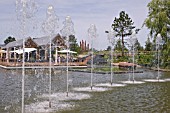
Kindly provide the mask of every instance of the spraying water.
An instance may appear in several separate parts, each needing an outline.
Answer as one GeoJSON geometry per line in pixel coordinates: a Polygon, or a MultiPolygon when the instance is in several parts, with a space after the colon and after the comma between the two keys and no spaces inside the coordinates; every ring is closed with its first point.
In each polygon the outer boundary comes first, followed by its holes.
{"type": "Polygon", "coordinates": [[[133,77],[132,75],[133,79],[132,77],[133,83],[135,81],[134,74],[134,68],[135,64],[134,66],[134,61],[135,57],[134,59],[135,52],[134,48],[136,47],[134,46],[136,42],[137,38],[136,37],[136,33],[134,31],[129,39],[129,43],[131,44],[133,51],[132,49],[133,56],[132,60],[133,58],[133,65],[132,66],[133,70],[132,68],[133,72],[133,77]]]}
{"type": "MultiPolygon", "coordinates": [[[[49,55],[49,68],[50,66],[49,71],[49,94],[50,96],[51,94],[51,64],[52,60],[51,47],[52,43],[51,42],[52,37],[54,34],[56,28],[58,28],[58,20],[59,20],[57,16],[56,17],[54,9],[52,5],[50,5],[47,9],[46,15],[46,19],[43,24],[42,27],[45,33],[47,33],[49,36],[50,43],[49,52],[50,50],[49,55]]],[[[51,108],[51,99],[49,95],[49,107],[51,108]]]]}
{"type": "MultiPolygon", "coordinates": [[[[129,66],[128,71],[129,71],[128,78],[129,83],[131,80],[131,73],[130,75],[131,68],[129,66]]],[[[130,56],[131,51],[131,47],[132,49],[131,45],[128,45],[128,51],[130,56]]],[[[129,57],[129,59],[130,59],[130,58],[129,57]]]]}
{"type": "Polygon", "coordinates": [[[112,70],[113,66],[112,64],[113,60],[113,55],[114,49],[113,49],[116,41],[115,38],[115,32],[111,29],[108,34],[108,38],[109,42],[111,45],[111,56],[110,63],[111,69],[110,67],[111,75],[111,86],[113,82],[113,68],[112,70]]]}
{"type": "Polygon", "coordinates": [[[96,38],[97,34],[96,35],[97,30],[95,25],[93,24],[91,24],[89,29],[88,30],[88,35],[91,40],[91,89],[92,91],[93,83],[93,68],[94,70],[93,63],[93,39],[96,38]]]}
{"type": "Polygon", "coordinates": [[[32,17],[33,17],[37,10],[37,8],[36,4],[34,0],[16,0],[16,10],[17,18],[21,25],[21,31],[23,39],[23,49],[22,64],[22,113],[24,113],[24,96],[25,92],[24,91],[25,87],[24,89],[25,85],[25,50],[24,52],[25,45],[26,29],[26,20],[32,17]]]}
{"type": "Polygon", "coordinates": [[[160,53],[159,55],[160,51],[159,53],[160,49],[160,45],[162,42],[162,38],[160,34],[158,34],[156,40],[156,48],[158,52],[157,55],[158,59],[157,57],[158,61],[157,66],[158,74],[157,78],[158,82],[160,78],[159,65],[159,60],[160,58],[159,57],[160,53]]]}
{"type": "MultiPolygon", "coordinates": [[[[63,27],[61,31],[62,36],[66,37],[66,38],[65,42],[66,40],[67,50],[69,50],[69,37],[70,35],[74,35],[75,34],[74,27],[74,22],[73,24],[72,20],[70,16],[67,16],[65,19],[64,23],[63,21],[63,27]]],[[[67,84],[67,91],[66,92],[68,97],[68,84],[69,86],[68,81],[68,51],[67,53],[67,67],[66,65],[67,70],[66,68],[67,74],[67,80],[66,78],[67,84]]]]}

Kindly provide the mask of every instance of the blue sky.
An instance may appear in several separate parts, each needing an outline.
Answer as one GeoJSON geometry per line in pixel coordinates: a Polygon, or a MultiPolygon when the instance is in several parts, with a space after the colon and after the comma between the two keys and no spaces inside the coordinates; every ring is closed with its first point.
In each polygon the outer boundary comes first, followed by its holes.
{"type": "MultiPolygon", "coordinates": [[[[56,14],[59,18],[59,27],[58,31],[62,29],[63,25],[62,24],[66,16],[70,15],[74,24],[75,34],[78,42],[83,39],[87,41],[87,42],[91,42],[90,41],[87,34],[87,30],[90,26],[90,24],[95,24],[97,28],[97,33],[98,35],[94,43],[94,47],[98,49],[98,50],[102,49],[106,49],[109,44],[108,40],[107,39],[107,35],[105,34],[105,30],[109,30],[113,21],[113,19],[119,15],[120,11],[124,11],[129,14],[129,15],[132,19],[133,20],[136,27],[141,29],[141,30],[137,36],[138,40],[144,47],[146,39],[148,35],[148,31],[146,27],[141,28],[143,23],[146,17],[147,17],[148,11],[147,4],[152,0],[35,0],[38,6],[38,10],[34,17],[28,20],[27,23],[27,31],[26,35],[28,36],[35,37],[40,37],[45,35],[42,31],[42,27],[41,29],[42,24],[46,17],[46,10],[49,5],[53,5],[55,9],[56,14]]],[[[17,20],[15,9],[15,0],[0,0],[0,11],[1,15],[0,20],[0,44],[2,44],[5,39],[9,36],[13,36],[17,38],[17,39],[21,38],[20,33],[19,23],[17,20]]]]}

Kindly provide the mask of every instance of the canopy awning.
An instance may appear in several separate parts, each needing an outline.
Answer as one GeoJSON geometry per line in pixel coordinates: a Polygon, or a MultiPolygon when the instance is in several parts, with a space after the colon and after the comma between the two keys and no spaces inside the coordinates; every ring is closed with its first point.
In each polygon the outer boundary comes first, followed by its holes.
{"type": "Polygon", "coordinates": [[[62,53],[71,53],[76,54],[78,52],[67,50],[62,50],[57,52],[62,53]]]}
{"type": "MultiPolygon", "coordinates": [[[[37,50],[36,48],[24,48],[24,52],[28,52],[27,53],[37,50]]],[[[19,50],[10,51],[11,53],[15,52],[19,54],[22,54],[23,53],[23,49],[19,49],[19,50]]]]}
{"type": "Polygon", "coordinates": [[[79,58],[87,57],[89,55],[78,55],[79,58]]]}
{"type": "Polygon", "coordinates": [[[0,53],[6,53],[6,51],[4,50],[0,50],[0,53]]]}

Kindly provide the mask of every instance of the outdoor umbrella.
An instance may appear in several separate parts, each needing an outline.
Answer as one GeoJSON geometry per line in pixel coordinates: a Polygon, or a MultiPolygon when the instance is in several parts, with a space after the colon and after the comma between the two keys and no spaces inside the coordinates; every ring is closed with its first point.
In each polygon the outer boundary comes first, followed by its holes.
{"type": "Polygon", "coordinates": [[[71,53],[76,54],[78,52],[67,50],[62,50],[57,52],[64,53],[71,53]]]}

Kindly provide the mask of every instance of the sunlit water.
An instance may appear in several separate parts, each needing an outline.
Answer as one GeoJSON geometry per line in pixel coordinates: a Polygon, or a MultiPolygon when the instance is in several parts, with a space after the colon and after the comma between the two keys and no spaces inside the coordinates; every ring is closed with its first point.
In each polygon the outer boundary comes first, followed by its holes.
{"type": "MultiPolygon", "coordinates": [[[[63,71],[54,69],[52,72],[52,108],[48,110],[48,98],[49,78],[47,69],[37,69],[35,72],[35,69],[26,70],[25,83],[25,113],[40,112],[46,113],[50,112],[81,113],[140,113],[170,113],[170,79],[170,73],[165,73],[161,72],[161,80],[165,78],[165,82],[152,82],[157,76],[157,72],[147,70],[142,73],[135,74],[135,81],[145,82],[141,84],[126,84],[122,87],[110,87],[106,85],[110,82],[110,74],[94,74],[93,79],[93,83],[95,89],[98,85],[97,91],[84,91],[90,87],[90,73],[69,72],[69,95],[70,96],[66,97],[66,73],[63,71]],[[80,90],[73,90],[75,89],[82,89],[80,90]],[[108,89],[103,91],[102,89],[108,89]],[[43,109],[40,107],[44,106],[43,109]],[[150,81],[147,79],[151,79],[150,81]]],[[[1,74],[0,75],[0,113],[21,113],[21,81],[22,77],[21,74],[21,70],[10,70],[0,69],[1,74]]],[[[113,82],[118,84],[122,84],[122,81],[128,81],[128,74],[114,74],[113,78],[113,82]]]]}

